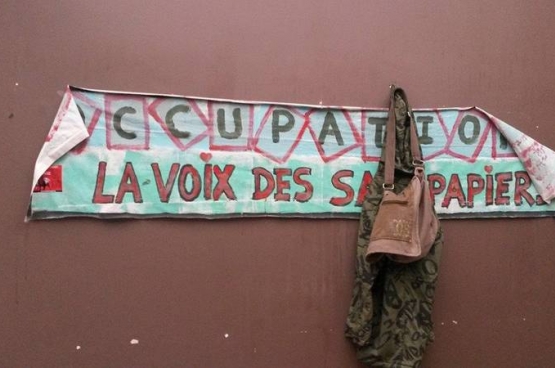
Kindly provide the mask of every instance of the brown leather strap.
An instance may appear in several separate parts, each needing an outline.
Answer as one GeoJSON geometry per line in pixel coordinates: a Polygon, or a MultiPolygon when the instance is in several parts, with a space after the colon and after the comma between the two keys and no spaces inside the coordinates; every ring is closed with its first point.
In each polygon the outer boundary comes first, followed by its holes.
{"type": "Polygon", "coordinates": [[[386,132],[386,147],[385,164],[384,183],[383,185],[384,189],[393,189],[394,177],[396,142],[396,134],[395,95],[399,94],[406,104],[407,113],[410,123],[410,142],[413,161],[414,166],[423,166],[418,139],[418,136],[412,112],[405,93],[401,88],[391,85],[390,88],[390,102],[386,132]]]}

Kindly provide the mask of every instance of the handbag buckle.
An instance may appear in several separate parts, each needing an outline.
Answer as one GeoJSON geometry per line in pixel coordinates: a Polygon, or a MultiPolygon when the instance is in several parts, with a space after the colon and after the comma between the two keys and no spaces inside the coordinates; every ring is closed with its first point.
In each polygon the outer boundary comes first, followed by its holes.
{"type": "Polygon", "coordinates": [[[424,167],[424,161],[420,159],[413,159],[412,163],[414,165],[412,166],[419,167],[424,167]]]}
{"type": "Polygon", "coordinates": [[[392,190],[390,191],[394,190],[394,184],[389,184],[383,183],[382,186],[383,189],[386,190],[392,190]]]}

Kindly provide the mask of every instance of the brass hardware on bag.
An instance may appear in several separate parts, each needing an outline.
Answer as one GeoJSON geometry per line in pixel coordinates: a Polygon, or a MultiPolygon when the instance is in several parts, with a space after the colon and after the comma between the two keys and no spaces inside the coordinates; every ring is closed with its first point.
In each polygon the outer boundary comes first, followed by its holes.
{"type": "Polygon", "coordinates": [[[414,165],[412,166],[419,167],[423,167],[424,165],[424,161],[419,159],[413,159],[412,164],[414,165]]]}

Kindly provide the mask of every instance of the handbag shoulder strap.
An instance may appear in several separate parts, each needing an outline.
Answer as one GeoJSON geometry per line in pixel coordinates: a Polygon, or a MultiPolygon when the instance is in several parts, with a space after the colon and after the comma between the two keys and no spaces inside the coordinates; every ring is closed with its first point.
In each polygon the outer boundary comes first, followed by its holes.
{"type": "Polygon", "coordinates": [[[387,190],[392,190],[394,186],[395,152],[396,154],[396,96],[399,96],[405,102],[406,108],[406,114],[409,119],[410,131],[410,144],[414,167],[422,167],[423,163],[414,118],[404,90],[391,84],[390,89],[390,102],[386,132],[386,143],[385,166],[384,181],[383,188],[387,190]]]}

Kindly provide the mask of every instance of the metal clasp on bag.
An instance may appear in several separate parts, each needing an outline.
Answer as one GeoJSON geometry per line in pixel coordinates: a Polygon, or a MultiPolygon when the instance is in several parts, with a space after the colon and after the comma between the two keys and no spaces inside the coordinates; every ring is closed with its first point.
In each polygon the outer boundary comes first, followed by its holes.
{"type": "Polygon", "coordinates": [[[413,159],[412,163],[414,167],[424,167],[424,161],[419,159],[413,159]]]}
{"type": "Polygon", "coordinates": [[[383,189],[386,190],[392,190],[390,191],[394,190],[394,184],[389,184],[383,183],[382,186],[383,189]]]}

